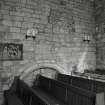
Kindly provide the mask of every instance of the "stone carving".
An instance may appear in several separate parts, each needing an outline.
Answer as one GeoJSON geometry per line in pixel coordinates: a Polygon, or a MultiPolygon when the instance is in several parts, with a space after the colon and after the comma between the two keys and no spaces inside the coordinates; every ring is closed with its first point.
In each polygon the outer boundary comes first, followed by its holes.
{"type": "Polygon", "coordinates": [[[21,44],[5,43],[0,43],[0,50],[1,48],[0,53],[0,60],[22,60],[23,54],[23,45],[21,44]]]}
{"type": "Polygon", "coordinates": [[[66,10],[67,9],[50,9],[50,14],[48,20],[49,23],[53,25],[53,32],[55,32],[55,31],[59,33],[69,33],[75,31],[75,29],[74,28],[76,27],[74,27],[75,23],[73,19],[72,9],[71,12],[66,10]]]}

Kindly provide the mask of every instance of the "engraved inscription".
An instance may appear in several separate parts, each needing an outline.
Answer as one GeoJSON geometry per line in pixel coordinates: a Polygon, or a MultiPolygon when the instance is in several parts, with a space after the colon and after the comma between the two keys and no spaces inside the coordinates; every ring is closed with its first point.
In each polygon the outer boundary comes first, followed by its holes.
{"type": "Polygon", "coordinates": [[[1,48],[0,53],[0,59],[3,60],[21,60],[23,55],[23,45],[21,44],[5,43],[4,45],[3,42],[0,46],[0,50],[1,48]]]}

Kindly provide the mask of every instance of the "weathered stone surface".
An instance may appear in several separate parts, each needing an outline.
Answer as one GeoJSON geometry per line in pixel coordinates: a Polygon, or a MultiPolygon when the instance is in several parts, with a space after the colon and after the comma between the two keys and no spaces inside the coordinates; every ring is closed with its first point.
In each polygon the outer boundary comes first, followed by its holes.
{"type": "MultiPolygon", "coordinates": [[[[67,4],[65,5],[61,5],[61,3],[57,0],[5,0],[5,2],[0,2],[0,42],[15,43],[22,43],[23,45],[23,60],[21,61],[6,61],[0,62],[0,68],[6,72],[0,73],[3,77],[9,77],[11,74],[11,82],[12,84],[13,77],[17,75],[19,75],[23,77],[25,77],[26,82],[31,83],[28,85],[31,85],[34,76],[38,73],[40,73],[40,69],[37,73],[35,71],[39,69],[41,67],[47,67],[54,68],[54,70],[57,70],[62,73],[70,73],[74,65],[78,65],[80,62],[84,63],[85,61],[87,67],[92,70],[96,69],[95,68],[96,62],[95,55],[96,49],[94,38],[91,38],[91,40],[90,44],[83,42],[84,34],[88,34],[92,36],[95,30],[94,18],[93,13],[93,7],[92,2],[85,0],[69,0],[67,4]],[[28,29],[32,29],[30,28],[36,29],[37,27],[38,31],[38,34],[36,35],[36,39],[34,40],[30,38],[29,39],[25,39],[25,35],[26,35],[28,29]],[[29,73],[32,71],[34,73],[29,73]],[[1,34],[2,32],[3,34],[2,36],[1,34]]],[[[42,73],[44,75],[54,76],[54,73],[49,70],[51,69],[44,70],[43,68],[42,73]]],[[[3,88],[8,88],[6,83],[5,82],[3,88]]],[[[2,87],[1,90],[3,89],[2,87]]]]}
{"type": "Polygon", "coordinates": [[[104,4],[105,6],[105,1],[103,0],[96,0],[95,5],[95,13],[96,27],[96,33],[97,37],[96,35],[97,42],[96,51],[96,60],[97,68],[101,69],[105,69],[105,17],[104,19],[105,15],[105,8],[104,4]]]}

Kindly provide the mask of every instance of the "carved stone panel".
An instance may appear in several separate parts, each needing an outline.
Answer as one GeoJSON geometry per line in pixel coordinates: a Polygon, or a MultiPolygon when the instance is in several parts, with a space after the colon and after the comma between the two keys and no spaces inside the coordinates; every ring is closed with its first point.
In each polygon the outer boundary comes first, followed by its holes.
{"type": "Polygon", "coordinates": [[[23,58],[23,45],[21,44],[7,43],[0,43],[0,60],[22,60],[23,58]]]}

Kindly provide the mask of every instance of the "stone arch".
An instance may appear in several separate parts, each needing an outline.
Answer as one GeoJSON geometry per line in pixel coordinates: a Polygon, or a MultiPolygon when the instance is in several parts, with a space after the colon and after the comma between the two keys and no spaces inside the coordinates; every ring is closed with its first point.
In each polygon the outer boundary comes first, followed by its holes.
{"type": "MultiPolygon", "coordinates": [[[[65,70],[63,69],[65,68],[63,68],[59,65],[55,63],[49,62],[42,62],[38,63],[31,63],[29,67],[26,68],[28,69],[22,70],[21,71],[19,74],[20,74],[20,78],[22,79],[29,75],[29,74],[33,72],[41,69],[45,69],[48,68],[56,71],[63,74],[67,74],[65,70]]],[[[27,66],[27,65],[26,64],[26,66],[27,66]]]]}

